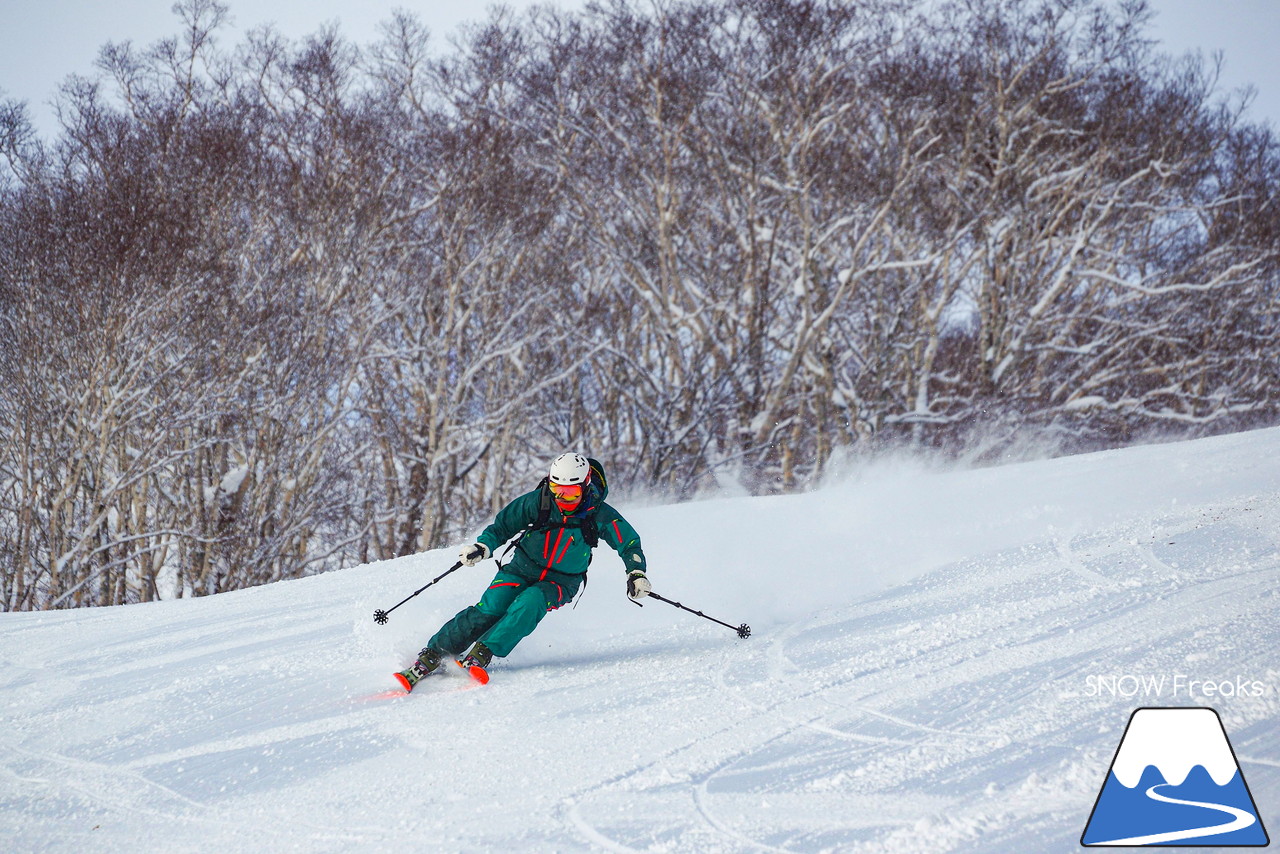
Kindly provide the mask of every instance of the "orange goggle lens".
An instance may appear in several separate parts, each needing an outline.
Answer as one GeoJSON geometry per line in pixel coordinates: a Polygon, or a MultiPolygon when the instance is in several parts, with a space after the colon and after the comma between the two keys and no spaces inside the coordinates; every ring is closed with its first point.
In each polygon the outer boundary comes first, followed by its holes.
{"type": "Polygon", "coordinates": [[[580,499],[583,493],[583,486],[580,484],[564,485],[552,483],[549,486],[551,493],[558,499],[564,501],[574,501],[580,499]]]}

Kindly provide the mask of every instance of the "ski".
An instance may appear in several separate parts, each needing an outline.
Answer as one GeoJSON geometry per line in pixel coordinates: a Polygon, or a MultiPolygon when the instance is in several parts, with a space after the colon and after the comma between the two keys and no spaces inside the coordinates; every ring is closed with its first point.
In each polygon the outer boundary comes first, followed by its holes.
{"type": "Polygon", "coordinates": [[[405,670],[395,673],[394,677],[407,694],[411,692],[416,684],[424,677],[418,674],[418,672],[411,666],[405,670]]]}
{"type": "MultiPolygon", "coordinates": [[[[432,673],[421,674],[411,665],[410,667],[393,674],[396,681],[406,693],[411,693],[416,685],[432,673]]],[[[482,685],[487,684],[490,679],[486,669],[476,664],[467,664],[462,661],[454,661],[458,666],[467,672],[474,681],[482,685]]]]}
{"type": "Polygon", "coordinates": [[[458,666],[467,671],[473,680],[482,685],[488,684],[489,676],[485,668],[477,664],[468,665],[462,661],[457,661],[458,666]]]}

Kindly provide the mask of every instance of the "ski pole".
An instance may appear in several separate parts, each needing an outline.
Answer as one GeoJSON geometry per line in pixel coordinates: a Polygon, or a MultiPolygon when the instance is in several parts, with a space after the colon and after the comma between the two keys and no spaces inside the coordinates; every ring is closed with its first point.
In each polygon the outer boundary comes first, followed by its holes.
{"type": "MultiPolygon", "coordinates": [[[[649,597],[676,607],[736,631],[739,637],[745,639],[751,636],[751,628],[745,623],[736,627],[722,621],[709,616],[700,611],[695,610],[675,601],[667,599],[656,593],[651,592],[647,595],[649,597]]],[[[633,600],[637,605],[641,605],[640,601],[633,600]]]]}
{"type": "Polygon", "coordinates": [[[386,611],[379,609],[374,611],[374,619],[377,624],[382,625],[387,623],[389,613],[402,605],[445,577],[463,566],[463,562],[459,561],[439,576],[434,579],[394,606],[386,611]]]}

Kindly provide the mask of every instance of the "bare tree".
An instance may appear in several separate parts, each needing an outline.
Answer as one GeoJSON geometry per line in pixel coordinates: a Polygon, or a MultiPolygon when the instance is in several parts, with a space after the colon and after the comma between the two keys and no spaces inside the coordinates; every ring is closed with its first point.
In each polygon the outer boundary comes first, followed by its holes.
{"type": "Polygon", "coordinates": [[[1280,146],[1238,103],[1217,96],[1213,66],[1151,53],[1145,4],[1073,0],[961,0],[941,6],[898,0],[712,0],[592,3],[579,12],[496,10],[437,52],[419,21],[401,12],[366,52],[328,28],[296,43],[262,28],[229,53],[217,46],[227,8],[213,0],[184,0],[178,36],[147,47],[106,45],[94,77],[69,79],[58,102],[64,131],[52,145],[36,138],[20,104],[0,105],[0,604],[6,610],[123,603],[218,592],[410,553],[461,539],[516,491],[531,488],[547,455],[574,446],[606,459],[616,489],[638,486],[682,499],[728,483],[760,493],[801,489],[822,477],[834,458],[903,443],[953,454],[995,453],[1030,435],[1070,450],[1128,441],[1155,429],[1179,436],[1272,423],[1280,413],[1275,329],[1280,319],[1280,146]]]}

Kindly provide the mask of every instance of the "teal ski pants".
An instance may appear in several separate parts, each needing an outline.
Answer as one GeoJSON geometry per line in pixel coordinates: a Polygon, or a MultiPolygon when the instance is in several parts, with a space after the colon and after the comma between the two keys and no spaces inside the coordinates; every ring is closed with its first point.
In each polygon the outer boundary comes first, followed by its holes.
{"type": "Polygon", "coordinates": [[[583,582],[584,576],[550,572],[545,578],[535,581],[504,571],[499,571],[477,605],[464,609],[442,627],[429,641],[430,646],[452,655],[463,654],[475,641],[481,641],[497,656],[506,657],[523,638],[530,634],[546,614],[570,602],[583,582]]]}

